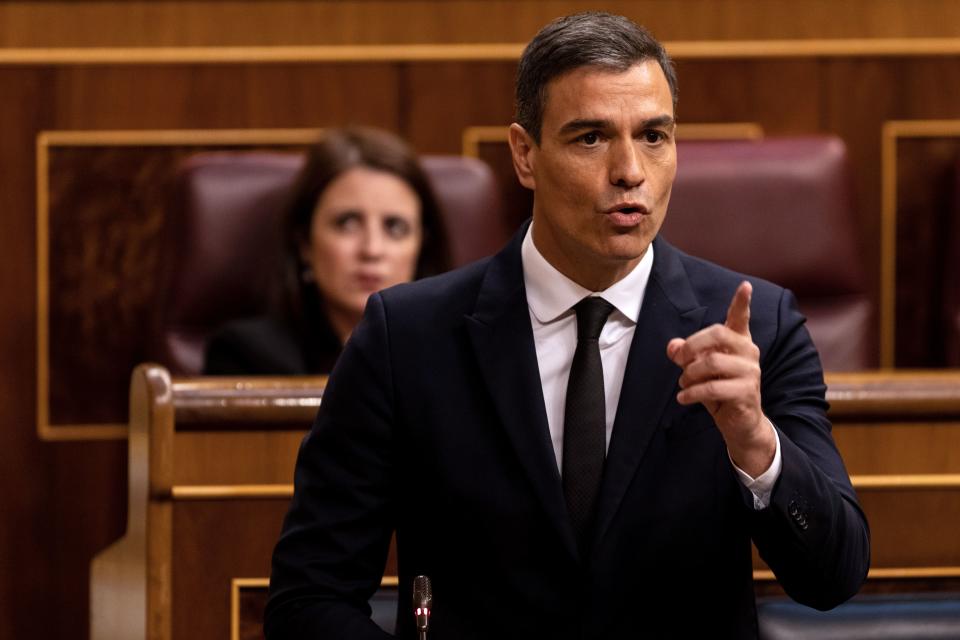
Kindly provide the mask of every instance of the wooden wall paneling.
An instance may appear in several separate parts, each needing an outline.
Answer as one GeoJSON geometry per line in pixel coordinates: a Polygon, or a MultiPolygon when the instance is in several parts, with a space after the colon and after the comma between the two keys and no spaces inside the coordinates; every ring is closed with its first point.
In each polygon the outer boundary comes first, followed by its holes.
{"type": "Polygon", "coordinates": [[[896,140],[896,198],[893,204],[896,224],[894,231],[896,247],[889,270],[896,270],[894,317],[896,321],[896,366],[935,366],[943,364],[943,336],[939,317],[940,291],[929,290],[930,282],[910,280],[913,275],[930,277],[938,282],[945,257],[943,242],[947,229],[945,216],[950,205],[948,167],[950,156],[958,158],[960,123],[956,122],[960,100],[960,56],[921,60],[908,66],[902,61],[897,61],[899,110],[890,119],[918,121],[915,125],[904,124],[900,131],[904,134],[896,140]],[[903,139],[911,136],[951,138],[939,142],[927,140],[922,159],[900,156],[914,151],[918,142],[903,139]],[[919,179],[919,173],[910,163],[922,162],[930,175],[919,179]],[[922,123],[941,120],[944,124],[922,123]]]}
{"type": "Polygon", "coordinates": [[[676,111],[676,118],[678,122],[742,121],[748,119],[753,106],[751,80],[749,71],[751,62],[743,60],[714,60],[680,59],[675,61],[678,78],[678,103],[676,111]]]}
{"type": "Polygon", "coordinates": [[[264,578],[238,578],[233,582],[231,608],[231,640],[263,640],[262,622],[267,598],[266,598],[269,580],[264,578]]]}
{"type": "MultiPolygon", "coordinates": [[[[133,364],[143,360],[142,344],[132,328],[142,327],[153,299],[153,275],[158,259],[155,239],[162,225],[164,180],[174,162],[188,151],[171,148],[165,160],[128,145],[108,159],[103,154],[93,163],[86,147],[78,152],[86,158],[71,158],[68,151],[51,157],[49,198],[52,208],[50,250],[53,281],[40,283],[53,289],[50,299],[63,306],[52,309],[51,338],[54,345],[74,345],[80,348],[56,350],[66,361],[51,363],[54,423],[119,423],[124,419],[126,378],[133,364]],[[93,381],[105,378],[113,393],[113,401],[89,397],[81,385],[59,384],[57,376],[93,381]],[[131,236],[143,239],[139,246],[127,242],[131,236]],[[142,213],[130,217],[131,206],[142,213]],[[58,274],[74,281],[56,280],[58,274]],[[86,203],[85,215],[76,215],[86,203]]],[[[262,67],[248,66],[78,66],[56,70],[51,108],[57,121],[67,128],[99,129],[110,124],[133,129],[149,126],[256,126],[258,122],[302,122],[311,125],[362,122],[396,130],[398,107],[396,69],[386,64],[346,64],[325,66],[288,64],[262,67]]]]}
{"type": "MultiPolygon", "coordinates": [[[[895,303],[895,270],[902,267],[895,257],[893,234],[887,251],[880,246],[884,232],[881,222],[897,205],[886,203],[884,193],[893,193],[898,179],[894,173],[885,178],[881,161],[889,151],[881,146],[885,123],[890,120],[932,118],[955,118],[960,94],[956,90],[959,56],[948,55],[934,57],[841,59],[824,59],[823,102],[825,129],[836,133],[846,140],[854,172],[863,251],[868,264],[878,266],[868,272],[881,301],[881,354],[883,366],[936,366],[936,359],[925,360],[905,354],[931,353],[925,342],[938,340],[922,323],[913,322],[898,328],[901,323],[895,303]],[[903,358],[899,352],[901,348],[906,350],[903,358]]],[[[938,250],[916,237],[917,230],[908,230],[914,236],[896,250],[905,250],[925,261],[938,250]]],[[[913,167],[914,172],[925,174],[926,166],[913,167]]],[[[931,286],[917,281],[918,289],[931,286]]],[[[942,228],[933,234],[942,234],[942,228]]]]}
{"type": "Polygon", "coordinates": [[[867,422],[834,424],[833,436],[842,454],[848,471],[851,475],[940,473],[949,474],[960,474],[960,421],[948,425],[931,419],[927,421],[909,421],[880,424],[867,422]]]}
{"type": "Polygon", "coordinates": [[[509,124],[513,119],[515,62],[478,62],[470,63],[448,62],[427,62],[406,65],[402,92],[407,101],[402,129],[420,152],[435,153],[460,153],[463,130],[469,126],[509,124]]]}
{"type": "Polygon", "coordinates": [[[760,59],[746,60],[716,60],[680,59],[677,63],[679,86],[678,122],[755,122],[761,125],[767,136],[809,134],[822,131],[820,107],[821,95],[821,67],[815,58],[785,59],[760,59]]]}
{"type": "Polygon", "coordinates": [[[66,638],[85,637],[89,608],[90,558],[124,534],[127,509],[127,441],[106,441],[45,443],[52,455],[49,468],[52,490],[48,501],[42,505],[44,525],[49,530],[52,541],[40,560],[34,559],[32,571],[45,570],[51,574],[51,586],[44,594],[50,608],[56,614],[47,616],[52,627],[48,633],[37,637],[66,638]]]}
{"type": "Polygon", "coordinates": [[[914,138],[905,136],[895,139],[896,185],[895,213],[896,217],[894,266],[895,272],[896,364],[903,367],[944,366],[945,330],[943,323],[943,275],[947,260],[957,260],[959,256],[948,256],[946,243],[956,187],[955,165],[960,158],[960,121],[953,121],[953,126],[944,126],[941,137],[914,138]]]}
{"type": "Polygon", "coordinates": [[[107,0],[99,2],[83,1],[4,2],[0,7],[0,47],[183,46],[233,46],[252,45],[459,42],[523,42],[553,17],[595,8],[627,15],[647,26],[662,39],[711,40],[801,38],[960,37],[960,9],[948,0],[848,0],[840,4],[826,0],[807,0],[800,11],[795,0],[689,0],[667,3],[650,0],[573,1],[569,0],[326,0],[317,2],[250,0],[204,2],[107,0]]]}
{"type": "Polygon", "coordinates": [[[932,489],[887,491],[858,490],[858,496],[870,522],[871,534],[871,567],[875,569],[893,567],[928,566],[945,566],[960,567],[960,547],[957,543],[956,531],[960,531],[960,491],[954,488],[950,490],[936,490],[932,489]],[[935,527],[931,521],[931,514],[936,514],[935,527]],[[916,544],[921,539],[924,544],[916,544]]]}
{"type": "Polygon", "coordinates": [[[174,485],[187,485],[290,484],[292,480],[296,453],[302,440],[312,423],[312,418],[304,421],[300,430],[270,433],[233,431],[215,432],[178,432],[174,442],[174,485]]]}
{"type": "MultiPolygon", "coordinates": [[[[46,133],[43,140],[49,141],[48,210],[41,213],[38,223],[47,226],[49,279],[45,284],[49,317],[38,316],[38,332],[49,331],[48,350],[49,368],[44,381],[45,362],[39,362],[40,384],[49,386],[49,425],[117,424],[125,422],[129,373],[137,363],[146,360],[146,333],[158,295],[157,287],[160,263],[175,256],[161,256],[159,239],[165,216],[165,195],[176,166],[191,154],[213,148],[252,148],[256,145],[213,145],[198,137],[192,144],[188,134],[165,145],[151,144],[150,132],[141,133],[142,144],[136,144],[137,133],[131,133],[127,143],[116,143],[108,133],[94,134],[84,144],[72,143],[68,134],[46,133]]],[[[303,142],[316,135],[306,130],[300,137],[303,142]]],[[[40,434],[46,435],[45,424],[40,423],[40,434]]]]}
{"type": "Polygon", "coordinates": [[[244,64],[219,64],[67,65],[57,67],[54,99],[56,123],[52,128],[67,129],[146,129],[308,127],[340,125],[356,122],[398,130],[398,81],[395,64],[387,63],[281,63],[261,64],[251,62],[244,64]]]}
{"type": "Polygon", "coordinates": [[[31,425],[35,420],[35,380],[31,374],[35,360],[35,262],[33,177],[34,173],[33,132],[45,115],[46,96],[44,78],[33,69],[0,68],[0,200],[0,353],[3,359],[0,367],[0,447],[3,462],[0,466],[0,517],[4,523],[0,533],[0,637],[55,637],[53,617],[39,615],[37,594],[52,594],[56,584],[55,570],[48,563],[56,533],[50,525],[48,509],[55,494],[55,480],[50,472],[54,459],[50,451],[39,442],[31,425]]]}
{"type": "MultiPolygon", "coordinates": [[[[823,61],[824,85],[822,105],[824,128],[841,136],[846,141],[855,189],[857,215],[861,236],[860,249],[866,264],[873,266],[866,272],[876,300],[882,300],[880,269],[881,260],[880,241],[881,182],[880,177],[880,132],[884,118],[895,110],[898,91],[895,73],[887,61],[875,59],[831,59],[823,61]]],[[[893,353],[881,346],[881,364],[886,365],[893,353]]],[[[881,323],[888,317],[882,307],[879,311],[881,323]]]]}
{"type": "Polygon", "coordinates": [[[289,498],[267,500],[176,501],[173,510],[172,603],[172,640],[202,638],[213,640],[229,640],[230,599],[231,583],[234,578],[246,576],[269,576],[273,547],[279,534],[289,498]],[[196,613],[199,608],[205,612],[201,615],[196,613]]]}
{"type": "Polygon", "coordinates": [[[49,229],[49,324],[38,326],[38,331],[49,331],[49,424],[125,423],[128,379],[133,366],[144,359],[142,336],[157,296],[154,285],[160,260],[157,238],[163,223],[163,193],[176,162],[192,151],[185,148],[165,157],[134,148],[92,149],[84,147],[58,147],[50,154],[49,229]]]}
{"type": "MultiPolygon", "coordinates": [[[[960,56],[950,55],[915,59],[881,59],[857,65],[852,70],[845,62],[835,61],[830,65],[839,72],[836,79],[844,83],[862,83],[867,76],[871,79],[870,85],[850,94],[854,105],[834,102],[831,106],[832,116],[844,121],[845,134],[857,142],[856,151],[863,156],[868,150],[876,154],[872,157],[863,157],[859,180],[870,183],[864,192],[870,200],[870,217],[864,220],[864,228],[879,227],[881,242],[870,244],[878,252],[877,262],[880,266],[881,320],[883,366],[937,366],[937,360],[925,361],[916,354],[932,353],[923,342],[937,339],[923,326],[924,320],[911,311],[905,326],[898,316],[896,270],[901,268],[897,253],[905,251],[926,261],[930,255],[938,255],[938,249],[916,235],[918,230],[906,229],[907,237],[900,239],[903,219],[897,216],[898,168],[895,157],[897,144],[886,132],[888,121],[911,120],[948,120],[956,118],[960,94],[954,86],[960,79],[960,56]],[[864,138],[874,126],[880,130],[873,141],[864,138]],[[884,161],[881,170],[874,169],[878,160],[884,161]],[[873,205],[881,212],[875,216],[873,205]],[[880,186],[872,186],[877,179],[880,186]]],[[[936,229],[933,235],[942,235],[944,229],[936,229]]],[[[935,162],[929,170],[937,171],[935,162]]]]}

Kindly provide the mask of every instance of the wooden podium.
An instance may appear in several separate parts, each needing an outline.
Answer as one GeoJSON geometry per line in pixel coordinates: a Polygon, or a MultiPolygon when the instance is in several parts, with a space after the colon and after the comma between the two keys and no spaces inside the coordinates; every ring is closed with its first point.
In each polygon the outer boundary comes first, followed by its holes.
{"type": "MultiPolygon", "coordinates": [[[[91,570],[91,639],[96,640],[217,640],[259,638],[271,554],[292,492],[293,467],[300,442],[312,421],[323,396],[324,378],[198,378],[173,380],[162,366],[141,365],[133,372],[130,395],[129,498],[127,534],[94,558],[91,570]]],[[[872,568],[866,591],[960,590],[960,548],[955,539],[960,527],[960,372],[874,372],[828,375],[828,391],[835,436],[868,517],[872,533],[872,568]]],[[[758,594],[777,593],[778,585],[758,559],[754,568],[758,594]]],[[[390,553],[383,586],[395,585],[395,559],[390,553]]]]}

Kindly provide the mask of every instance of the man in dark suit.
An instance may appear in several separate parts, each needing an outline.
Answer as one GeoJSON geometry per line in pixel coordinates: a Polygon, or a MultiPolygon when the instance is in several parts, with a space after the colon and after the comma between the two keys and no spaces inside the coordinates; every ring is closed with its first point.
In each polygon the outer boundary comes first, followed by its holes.
{"type": "Polygon", "coordinates": [[[331,377],[318,418],[298,457],[294,498],[275,552],[265,630],[269,638],[388,638],[370,621],[367,601],[379,583],[392,531],[396,531],[401,605],[397,634],[413,638],[413,616],[407,609],[413,575],[432,577],[434,598],[431,638],[570,638],[685,637],[752,638],[757,634],[751,563],[751,539],[791,597],[817,608],[831,608],[854,594],[866,576],[870,549],[867,525],[829,431],[820,362],[790,292],[683,254],[656,237],[666,211],[676,167],[674,107],[677,86],[670,60],[652,36],[623,17],[583,13],[553,22],[538,34],[523,53],[518,74],[518,121],[510,127],[510,143],[519,180],[534,191],[533,218],[500,254],[460,270],[374,295],[331,377]]]}

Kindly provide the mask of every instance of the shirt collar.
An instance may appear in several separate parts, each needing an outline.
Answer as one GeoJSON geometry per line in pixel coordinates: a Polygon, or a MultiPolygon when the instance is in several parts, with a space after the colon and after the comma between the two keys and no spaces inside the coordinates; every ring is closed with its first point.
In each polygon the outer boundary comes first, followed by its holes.
{"type": "Polygon", "coordinates": [[[522,244],[521,254],[527,301],[531,312],[538,321],[545,324],[556,320],[582,299],[591,295],[598,295],[610,303],[632,323],[636,324],[653,263],[653,246],[652,242],[636,267],[623,278],[605,290],[598,292],[592,292],[563,275],[544,258],[534,244],[532,236],[533,223],[530,223],[522,244]]]}

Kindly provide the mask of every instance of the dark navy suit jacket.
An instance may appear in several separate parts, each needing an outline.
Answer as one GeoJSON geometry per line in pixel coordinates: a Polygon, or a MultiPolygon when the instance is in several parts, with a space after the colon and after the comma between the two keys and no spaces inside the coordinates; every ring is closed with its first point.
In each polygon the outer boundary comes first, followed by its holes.
{"type": "Polygon", "coordinates": [[[783,465],[769,508],[754,512],[750,494],[738,481],[719,432],[702,405],[684,407],[675,402],[680,371],[666,356],[666,342],[722,321],[742,276],[686,255],[658,238],[652,271],[630,352],[599,495],[596,538],[588,554],[579,554],[565,506],[559,472],[549,436],[523,282],[520,247],[525,227],[499,255],[453,272],[375,294],[332,374],[314,427],[304,441],[297,462],[295,495],[274,554],[266,627],[268,638],[382,638],[387,636],[368,619],[367,601],[380,582],[392,531],[396,530],[400,581],[399,637],[415,638],[412,615],[407,609],[413,575],[430,575],[435,595],[431,639],[704,637],[753,639],[757,633],[751,564],[751,539],[792,598],[816,608],[831,608],[853,595],[864,580],[869,562],[869,532],[830,432],[820,362],[790,292],[753,278],[751,332],[761,352],[763,407],[779,431],[783,465]]]}

